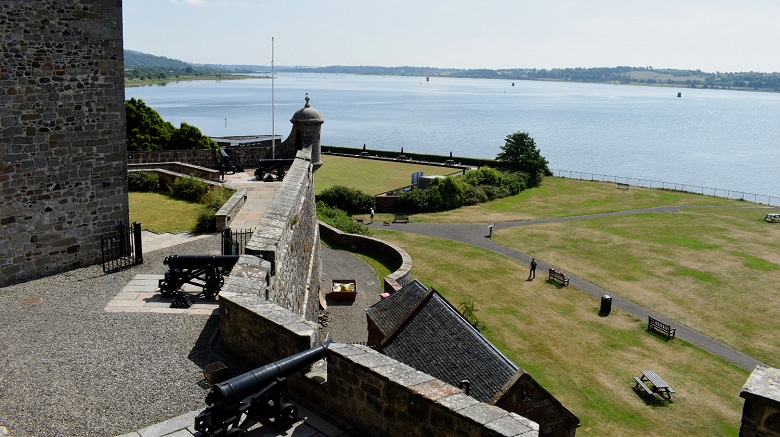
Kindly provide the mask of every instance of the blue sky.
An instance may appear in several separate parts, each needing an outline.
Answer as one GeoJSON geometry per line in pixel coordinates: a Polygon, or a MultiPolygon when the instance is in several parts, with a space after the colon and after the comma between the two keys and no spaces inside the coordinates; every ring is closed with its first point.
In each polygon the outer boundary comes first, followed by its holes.
{"type": "Polygon", "coordinates": [[[385,1],[361,0],[309,0],[287,1],[244,0],[123,0],[125,48],[196,63],[270,64],[272,36],[274,40],[274,64],[319,66],[336,65],[420,66],[463,68],[536,68],[642,66],[728,72],[743,71],[780,72],[780,57],[776,45],[780,38],[780,0],[639,0],[401,0],[385,1]]]}

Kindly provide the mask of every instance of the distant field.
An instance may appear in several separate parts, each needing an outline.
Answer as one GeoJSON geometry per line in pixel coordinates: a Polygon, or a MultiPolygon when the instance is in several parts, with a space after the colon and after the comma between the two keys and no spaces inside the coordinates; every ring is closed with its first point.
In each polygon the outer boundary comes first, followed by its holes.
{"type": "Polygon", "coordinates": [[[359,189],[367,194],[374,195],[411,185],[411,173],[423,171],[425,175],[447,175],[461,172],[449,167],[421,165],[409,163],[344,157],[331,155],[322,155],[323,165],[315,174],[315,186],[316,194],[337,184],[359,189]]]}

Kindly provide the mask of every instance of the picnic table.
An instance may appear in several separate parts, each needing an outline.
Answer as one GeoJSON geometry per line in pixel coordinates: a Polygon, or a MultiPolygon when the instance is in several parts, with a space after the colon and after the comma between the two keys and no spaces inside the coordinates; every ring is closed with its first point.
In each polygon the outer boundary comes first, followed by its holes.
{"type": "Polygon", "coordinates": [[[634,377],[636,383],[636,387],[640,387],[651,396],[657,393],[662,397],[671,400],[671,393],[675,393],[675,390],[652,370],[642,370],[642,377],[634,377]]]}

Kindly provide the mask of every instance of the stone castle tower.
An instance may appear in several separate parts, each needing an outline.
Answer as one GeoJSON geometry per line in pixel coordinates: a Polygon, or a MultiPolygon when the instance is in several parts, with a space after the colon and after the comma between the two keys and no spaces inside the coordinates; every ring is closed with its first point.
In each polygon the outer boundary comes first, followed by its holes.
{"type": "Polygon", "coordinates": [[[129,217],[126,175],[126,161],[122,15],[122,2],[118,0],[5,0],[0,5],[0,90],[0,286],[22,281],[100,262],[100,236],[115,231],[120,224],[128,224],[129,217]]]}

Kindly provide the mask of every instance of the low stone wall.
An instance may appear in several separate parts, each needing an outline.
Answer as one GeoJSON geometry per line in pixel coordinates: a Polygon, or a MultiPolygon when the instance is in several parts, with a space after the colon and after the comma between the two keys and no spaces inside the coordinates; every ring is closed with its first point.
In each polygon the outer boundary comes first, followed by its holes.
{"type": "Polygon", "coordinates": [[[323,238],[337,245],[365,251],[376,254],[381,257],[392,261],[396,268],[394,272],[384,278],[383,288],[384,292],[391,293],[412,282],[412,259],[404,250],[399,247],[387,242],[373,238],[361,235],[345,233],[323,222],[319,222],[320,233],[323,238]]]}
{"type": "Polygon", "coordinates": [[[158,163],[134,164],[128,164],[128,171],[157,170],[164,170],[173,173],[195,177],[210,181],[220,181],[220,171],[210,168],[179,162],[160,162],[158,163]]]}
{"type": "Polygon", "coordinates": [[[218,150],[212,149],[181,149],[179,150],[138,151],[127,151],[127,158],[128,165],[137,164],[152,164],[172,162],[184,163],[209,168],[218,168],[218,160],[217,156],[218,150]]]}
{"type": "Polygon", "coordinates": [[[230,226],[230,224],[247,200],[247,189],[241,189],[235,192],[231,197],[220,209],[216,214],[216,225],[217,231],[223,231],[225,227],[230,226]]]}

